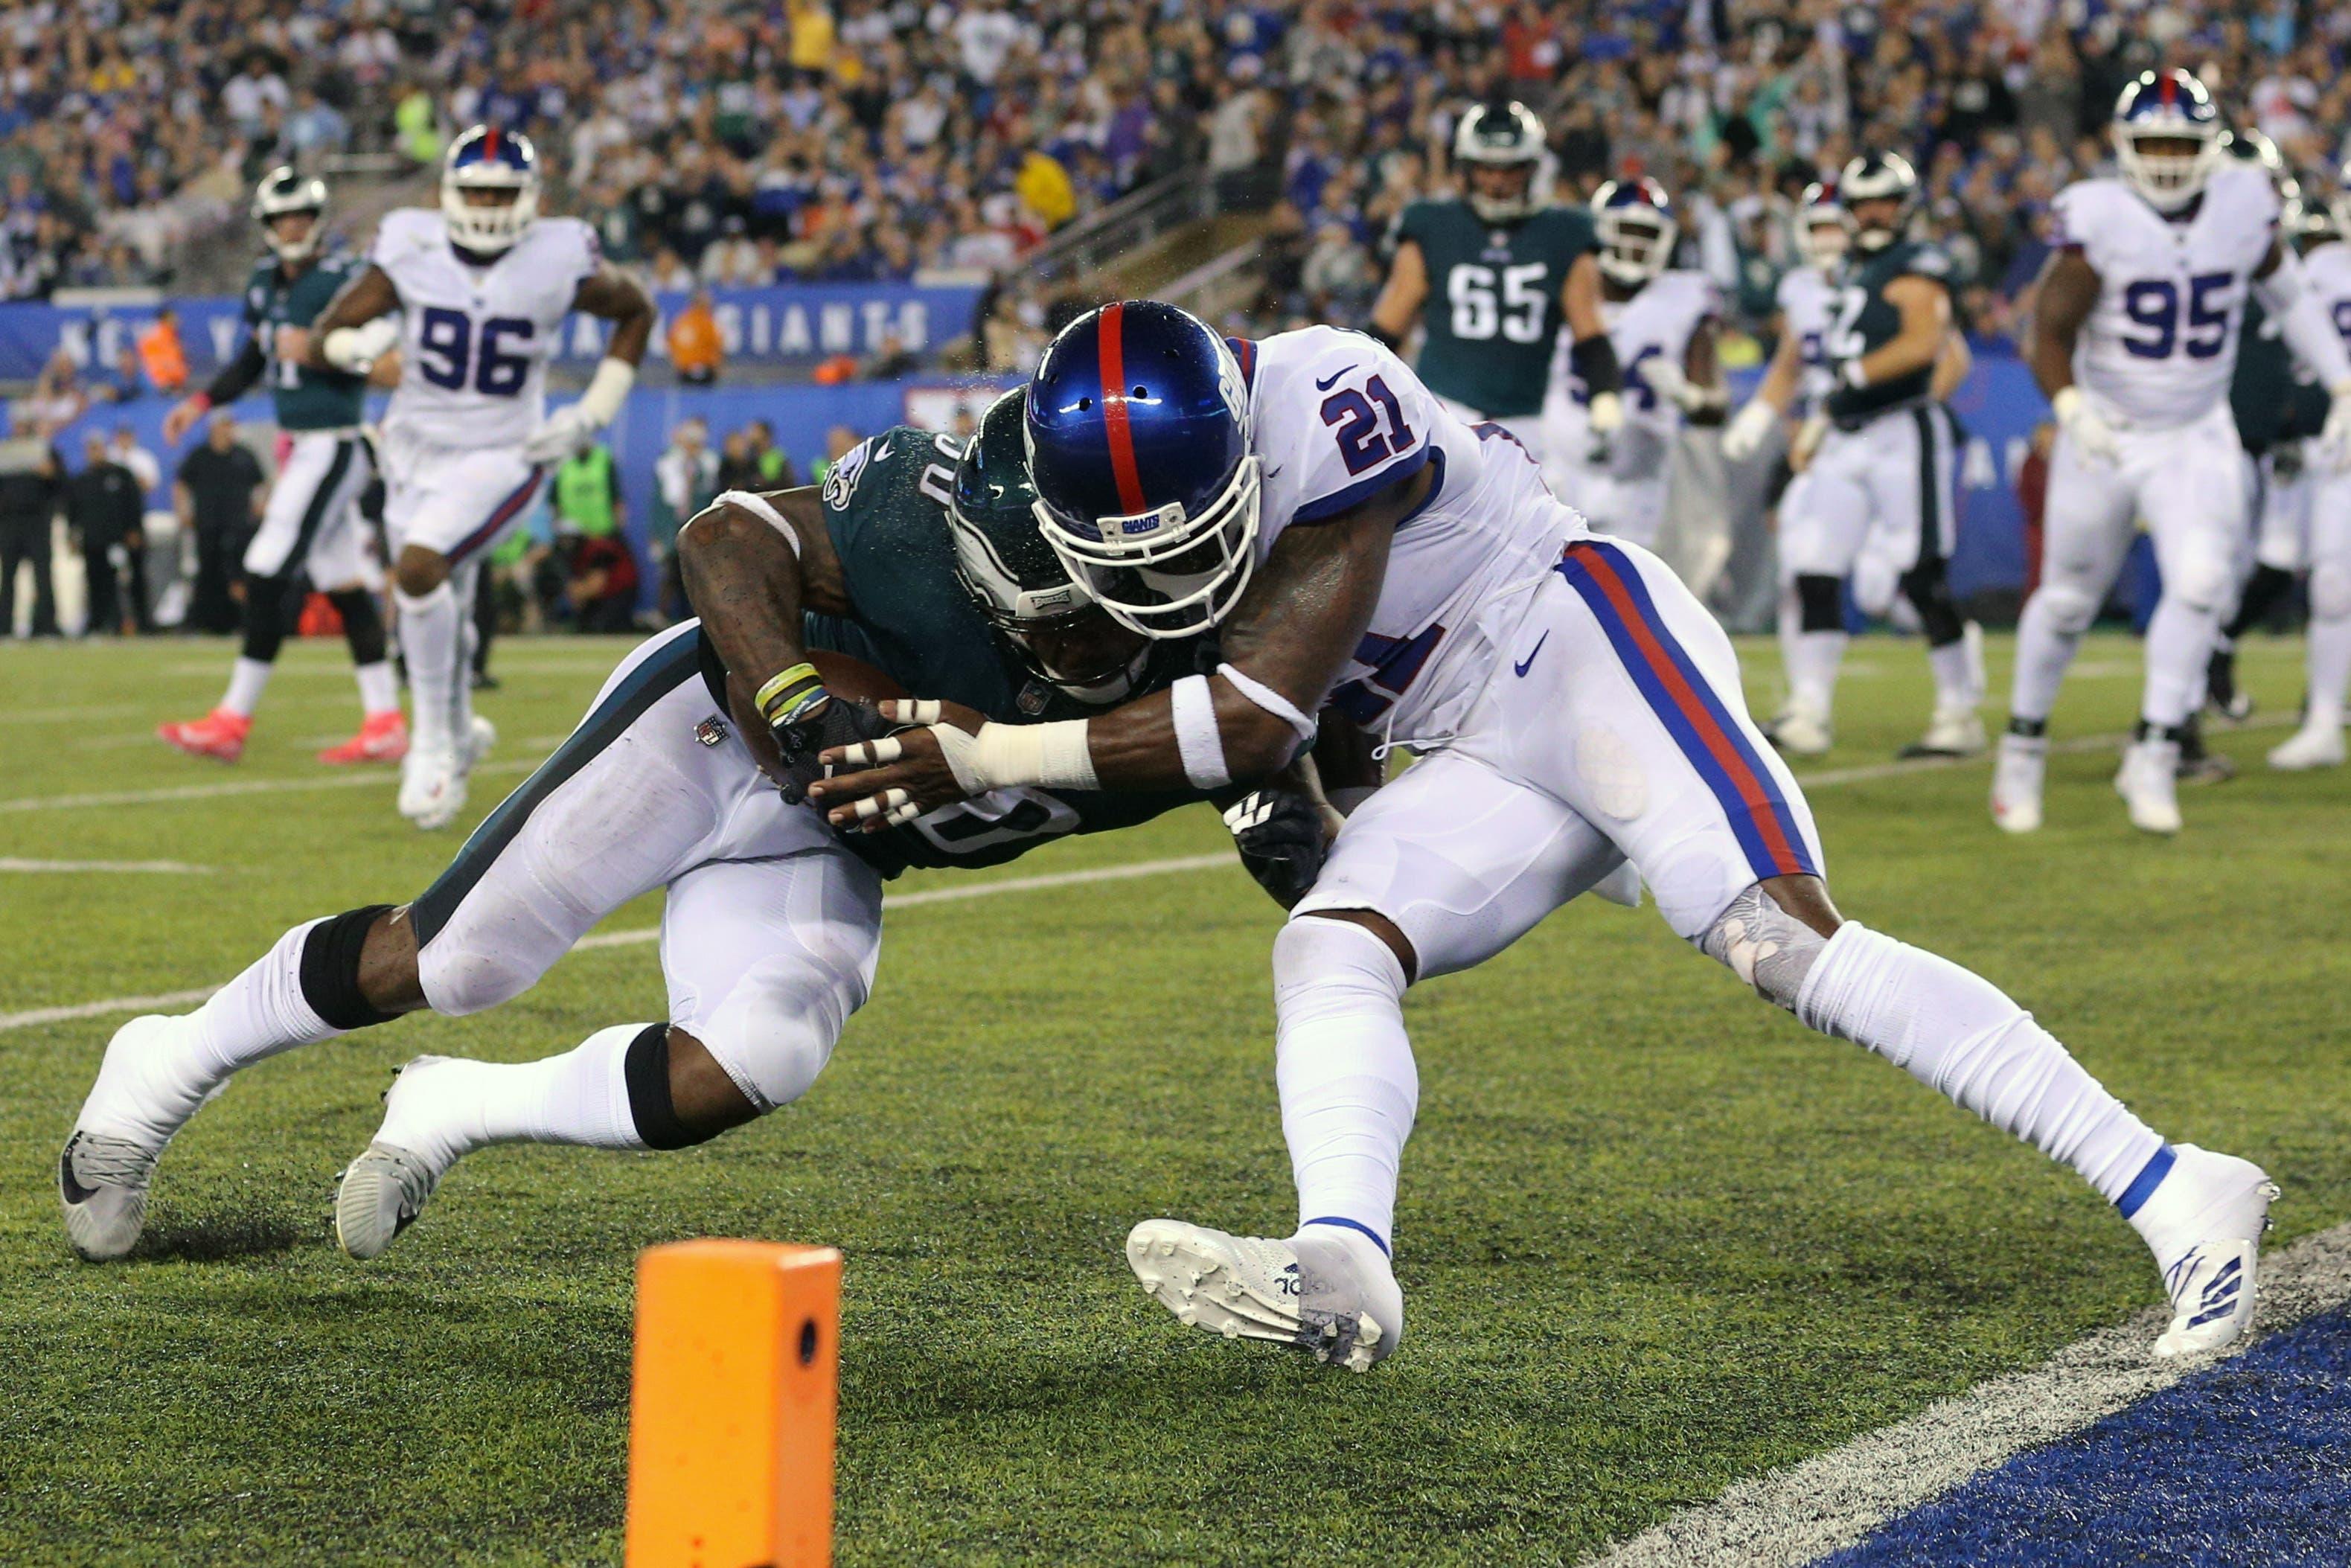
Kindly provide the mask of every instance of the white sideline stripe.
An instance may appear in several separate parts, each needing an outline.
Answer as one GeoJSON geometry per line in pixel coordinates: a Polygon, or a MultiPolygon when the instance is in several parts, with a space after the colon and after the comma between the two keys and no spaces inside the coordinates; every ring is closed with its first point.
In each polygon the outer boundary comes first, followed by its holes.
{"type": "MultiPolygon", "coordinates": [[[[1228,852],[1162,859],[918,891],[884,898],[884,913],[934,904],[967,901],[997,895],[1186,873],[1236,863],[1228,852]]],[[[209,986],[149,996],[111,998],[0,1014],[0,1031],[118,1013],[135,1013],[204,1001],[219,988],[209,986]]],[[[659,927],[590,934],[573,946],[573,951],[652,944],[660,938],[659,927]]]]}
{"type": "MultiPolygon", "coordinates": [[[[1805,789],[1869,781],[1986,763],[1997,757],[1997,736],[1985,752],[1968,758],[1928,757],[1795,774],[1798,784],[1805,789]]],[[[2113,750],[2129,742],[2132,737],[2125,731],[2070,737],[2051,742],[2049,748],[2051,755],[2073,755],[2113,750]]],[[[2216,727],[2207,734],[2208,747],[2215,738],[2233,732],[2292,727],[2299,722],[2294,715],[2259,715],[2238,723],[2216,727]]]]}
{"type": "Polygon", "coordinates": [[[52,860],[0,857],[0,873],[213,874],[215,868],[172,861],[52,860]]]}
{"type": "MultiPolygon", "coordinates": [[[[1686,1510],[1640,1535],[1584,1560],[1593,1568],[1794,1568],[1857,1542],[1883,1522],[1942,1496],[1965,1480],[2025,1450],[2057,1440],[2214,1364],[2209,1360],[2155,1362],[2149,1349],[2168,1320],[2168,1310],[2158,1306],[2064,1347],[2038,1366],[2001,1376],[1938,1402],[1912,1418],[1865,1435],[1831,1452],[1732,1486],[1719,1500],[1686,1510]]],[[[2261,1261],[2256,1335],[2243,1344],[2351,1300],[2351,1223],[2307,1238],[2261,1261]]]]}

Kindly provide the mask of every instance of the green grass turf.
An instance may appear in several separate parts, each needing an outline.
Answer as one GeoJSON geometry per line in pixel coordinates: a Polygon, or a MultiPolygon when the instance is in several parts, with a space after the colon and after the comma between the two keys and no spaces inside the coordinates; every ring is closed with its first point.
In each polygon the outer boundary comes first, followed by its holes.
{"type": "MultiPolygon", "coordinates": [[[[1425,1085],[1399,1221],[1398,1270],[1413,1306],[1405,1353],[1366,1378],[1186,1331],[1139,1294],[1119,1254],[1129,1224],[1155,1213],[1280,1234],[1293,1217],[1271,1083],[1267,947],[1278,913],[1237,871],[1219,870],[910,909],[892,919],[879,989],[807,1101],[706,1147],[665,1156],[502,1147],[465,1162],[388,1258],[362,1268],[332,1247],[330,1184],[373,1129],[389,1069],[423,1050],[528,1060],[664,1009],[650,946],[579,953],[509,1008],[468,1020],[413,1019],[258,1066],[195,1121],[165,1158],[138,1259],[96,1269],[69,1257],[55,1209],[53,1163],[115,1018],[0,1030],[0,1562],[612,1562],[622,1522],[632,1259],[645,1244],[706,1233],[833,1243],[847,1254],[839,1487],[843,1563],[1569,1561],[1757,1470],[1830,1447],[2158,1300],[2140,1244],[2078,1181],[1852,1047],[1809,1036],[1639,913],[1573,907],[1483,969],[1416,990],[1408,1005],[1425,1085]]],[[[2264,772],[2274,728],[2217,735],[2248,776],[2187,797],[2189,831],[2171,843],[2135,836],[2108,789],[2110,755],[2059,757],[2043,834],[2018,842],[1990,827],[1982,764],[1814,790],[1842,907],[2002,982],[2160,1129],[2261,1158],[2285,1185],[2281,1240],[2351,1211],[2351,1091],[2346,1091],[2345,776],[2264,772]]],[[[0,856],[192,861],[212,876],[0,874],[0,1012],[174,989],[225,978],[298,919],[421,890],[455,845],[397,820],[388,781],[363,787],[0,814],[0,856]]],[[[167,753],[147,732],[214,699],[226,644],[170,641],[126,648],[0,648],[0,799],[325,776],[308,754],[355,717],[339,648],[290,649],[246,761],[234,770],[167,753]]],[[[573,721],[621,644],[550,641],[505,646],[501,764],[530,760],[573,721]]],[[[1884,760],[1924,717],[1927,685],[1916,644],[1857,643],[1835,768],[1884,760]]],[[[1226,841],[1198,809],[1133,833],[1048,849],[998,876],[1200,852],[1226,841]]],[[[2087,651],[2058,717],[2062,735],[2120,729],[2137,694],[2135,645],[2101,637],[2087,651]]],[[[2251,647],[2248,683],[2274,714],[2299,692],[2298,643],[2251,647]]],[[[1746,650],[1759,708],[1776,696],[1775,658],[1746,650]]],[[[521,773],[477,780],[476,816],[521,773]]],[[[652,925],[652,900],[608,928],[652,925]]]]}

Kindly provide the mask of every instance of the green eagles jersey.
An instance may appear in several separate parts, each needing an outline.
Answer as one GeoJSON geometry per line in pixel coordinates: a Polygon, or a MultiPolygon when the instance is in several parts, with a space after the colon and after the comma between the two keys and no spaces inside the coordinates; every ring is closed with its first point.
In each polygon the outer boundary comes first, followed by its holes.
{"type": "Polygon", "coordinates": [[[2316,434],[2323,427],[2332,402],[2322,386],[2296,379],[2293,357],[2274,322],[2270,320],[2258,299],[2248,298],[2244,309],[2239,351],[2229,397],[2241,443],[2249,454],[2259,457],[2277,444],[2316,434]]]}
{"type": "Polygon", "coordinates": [[[1490,225],[1479,220],[1463,200],[1417,202],[1406,207],[1398,219],[1394,240],[1417,242],[1426,264],[1429,288],[1423,310],[1424,339],[1416,370],[1430,391],[1489,417],[1516,417],[1539,413],[1547,390],[1555,341],[1563,323],[1560,298],[1572,263],[1597,245],[1593,222],[1585,208],[1545,207],[1513,224],[1490,225]]]}
{"type": "MultiPolygon", "coordinates": [[[[1085,718],[1099,712],[1031,675],[982,617],[960,585],[945,514],[962,444],[952,438],[902,424],[866,441],[833,465],[821,490],[823,516],[842,570],[852,614],[805,616],[808,646],[850,655],[882,670],[914,695],[959,702],[1003,723],[1085,718]]],[[[888,877],[908,868],[1001,864],[1053,838],[1133,826],[1205,796],[1196,791],[1115,792],[1022,789],[998,791],[881,833],[844,835],[847,846],[888,877]]],[[[1199,667],[1200,643],[1154,643],[1135,695],[1165,686],[1199,667]]],[[[724,674],[705,638],[704,670],[724,707],[724,674]]]]}
{"type": "Polygon", "coordinates": [[[289,283],[285,280],[280,264],[273,256],[257,263],[244,289],[244,320],[268,361],[266,376],[280,428],[292,431],[352,427],[361,423],[365,378],[284,361],[275,352],[275,332],[279,326],[308,327],[363,263],[350,256],[329,256],[317,260],[289,283]]]}
{"type": "MultiPolygon", "coordinates": [[[[1839,281],[1823,351],[1830,362],[1841,368],[1893,340],[1900,332],[1900,309],[1886,297],[1886,289],[1899,277],[1922,277],[1949,290],[1952,267],[1949,258],[1937,247],[1900,241],[1873,256],[1853,257],[1839,281]]],[[[1932,383],[1932,364],[1907,375],[1856,390],[1841,379],[1826,401],[1826,412],[1833,420],[1844,424],[1864,422],[1884,412],[1925,402],[1932,383]]]]}

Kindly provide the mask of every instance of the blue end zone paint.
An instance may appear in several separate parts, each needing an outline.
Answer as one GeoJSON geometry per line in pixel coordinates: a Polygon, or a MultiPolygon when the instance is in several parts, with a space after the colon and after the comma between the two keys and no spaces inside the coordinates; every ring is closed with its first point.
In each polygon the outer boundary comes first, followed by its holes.
{"type": "Polygon", "coordinates": [[[1859,1543],[1819,1560],[1817,1568],[2081,1568],[2108,1564],[2341,1564],[2351,1561],[2351,1308],[2329,1312],[2262,1341],[2241,1356],[2192,1376],[2060,1442],[2017,1457],[1931,1504],[1888,1522],[1859,1543]]]}

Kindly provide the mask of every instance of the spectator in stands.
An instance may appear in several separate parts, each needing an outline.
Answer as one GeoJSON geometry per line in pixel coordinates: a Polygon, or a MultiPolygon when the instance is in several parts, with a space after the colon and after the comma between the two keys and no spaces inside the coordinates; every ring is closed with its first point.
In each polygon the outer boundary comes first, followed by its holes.
{"type": "Polygon", "coordinates": [[[623,633],[635,630],[634,612],[639,585],[638,567],[625,539],[615,536],[581,538],[570,554],[567,594],[575,626],[584,633],[623,633]]]}
{"type": "Polygon", "coordinates": [[[34,434],[0,440],[0,632],[13,632],[19,566],[29,566],[33,580],[33,602],[28,632],[33,637],[59,636],[53,577],[52,534],[64,487],[65,466],[46,428],[37,428],[34,434]]]}
{"type": "Polygon", "coordinates": [[[680,311],[669,327],[667,343],[678,380],[691,385],[708,385],[716,382],[725,355],[710,295],[706,289],[695,288],[684,308],[680,311]]]}
{"type": "Polygon", "coordinates": [[[110,456],[130,471],[138,481],[142,497],[154,497],[161,490],[162,482],[161,465],[153,452],[140,444],[136,429],[128,423],[117,423],[109,443],[110,456]]]}
{"type": "Polygon", "coordinates": [[[753,487],[761,490],[772,490],[794,487],[798,482],[790,458],[776,444],[772,426],[766,418],[755,418],[744,428],[750,448],[757,483],[753,487]]]}
{"type": "Polygon", "coordinates": [[[87,635],[142,632],[151,629],[144,562],[143,494],[136,476],[110,455],[105,436],[94,430],[85,437],[85,466],[66,484],[64,502],[70,539],[82,559],[89,590],[87,635]]]}
{"type": "Polygon", "coordinates": [[[89,407],[89,400],[78,385],[78,371],[68,351],[61,346],[49,357],[27,397],[16,406],[15,424],[21,428],[44,427],[54,431],[72,423],[89,407]]]}
{"type": "Polygon", "coordinates": [[[138,338],[138,350],[149,384],[161,395],[177,396],[188,383],[189,372],[187,359],[180,336],[176,308],[167,305],[159,309],[154,323],[138,338]]]}
{"type": "Polygon", "coordinates": [[[119,346],[113,364],[92,374],[90,389],[95,401],[119,403],[134,402],[149,391],[145,371],[136,343],[127,340],[119,346]]]}
{"type": "Polygon", "coordinates": [[[720,491],[741,489],[758,491],[766,489],[753,453],[748,430],[740,428],[727,434],[722,442],[716,486],[720,491]]]}
{"type": "Polygon", "coordinates": [[[205,441],[183,458],[173,483],[174,508],[183,531],[193,539],[196,564],[193,591],[185,624],[196,631],[224,633],[236,632],[242,622],[236,604],[238,564],[261,515],[264,476],[258,459],[237,439],[233,413],[225,407],[210,413],[205,441]]]}
{"type": "Polygon", "coordinates": [[[910,374],[921,367],[921,357],[908,349],[900,334],[894,329],[884,331],[873,353],[868,357],[861,368],[861,378],[869,381],[893,381],[910,374]]]}
{"type": "Polygon", "coordinates": [[[558,544],[571,540],[616,537],[626,526],[626,505],[620,480],[619,465],[609,444],[601,442],[565,460],[557,470],[550,496],[558,544]]]}
{"type": "Polygon", "coordinates": [[[824,484],[834,465],[856,447],[860,439],[849,426],[836,425],[827,430],[825,455],[817,462],[812,471],[812,483],[820,486],[824,484]]]}
{"type": "Polygon", "coordinates": [[[660,571],[657,607],[665,617],[677,620],[686,612],[675,556],[675,538],[682,526],[718,494],[718,457],[708,450],[708,431],[702,419],[689,418],[674,428],[670,444],[655,461],[653,516],[647,528],[647,546],[660,571]]]}

